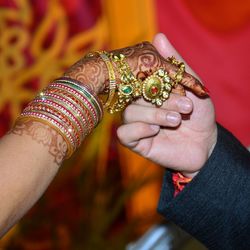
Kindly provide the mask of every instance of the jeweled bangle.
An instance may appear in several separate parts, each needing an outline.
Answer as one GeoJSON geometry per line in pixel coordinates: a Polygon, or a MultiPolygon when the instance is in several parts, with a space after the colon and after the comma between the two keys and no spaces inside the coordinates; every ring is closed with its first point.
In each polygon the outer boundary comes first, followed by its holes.
{"type": "Polygon", "coordinates": [[[65,86],[61,83],[51,83],[46,90],[49,93],[60,95],[70,101],[74,103],[80,112],[84,111],[83,113],[89,117],[88,120],[93,126],[94,127],[98,124],[99,120],[95,110],[92,107],[88,109],[87,115],[85,111],[86,109],[86,105],[84,104],[88,101],[84,98],[81,97],[83,96],[79,96],[77,92],[72,92],[72,89],[67,86],[65,86]],[[88,110],[90,109],[91,111],[88,110]]]}
{"type": "Polygon", "coordinates": [[[72,80],[67,79],[63,78],[61,78],[56,80],[55,79],[54,83],[59,83],[68,85],[68,87],[73,87],[75,91],[79,93],[81,97],[85,100],[88,100],[91,104],[96,112],[97,121],[96,124],[97,125],[101,119],[103,115],[103,112],[102,105],[98,99],[94,94],[92,94],[88,87],[84,86],[80,86],[77,84],[72,80]]]}
{"type": "Polygon", "coordinates": [[[95,107],[93,107],[92,103],[91,105],[88,98],[83,95],[84,94],[78,92],[78,91],[73,89],[66,84],[62,82],[58,83],[59,82],[54,82],[48,86],[54,90],[52,91],[60,90],[64,90],[64,93],[66,95],[70,95],[70,99],[71,98],[76,102],[84,109],[85,109],[87,104],[88,108],[89,109],[91,110],[90,115],[93,116],[93,120],[95,124],[94,126],[96,126],[99,122],[99,115],[95,107]],[[65,93],[66,90],[67,93],[65,93]]]}
{"type": "Polygon", "coordinates": [[[30,111],[34,112],[45,111],[57,117],[61,120],[66,124],[68,128],[71,128],[73,135],[77,140],[77,147],[79,147],[83,138],[83,129],[81,126],[79,122],[71,112],[71,111],[66,109],[62,106],[56,102],[51,100],[42,100],[44,101],[38,100],[34,100],[31,105],[30,105],[26,108],[25,108],[23,112],[30,111]]]}
{"type": "MultiPolygon", "coordinates": [[[[62,95],[59,93],[53,93],[55,94],[50,93],[46,93],[46,98],[55,98],[58,102],[63,104],[63,103],[67,105],[67,107],[69,107],[76,112],[83,121],[86,120],[86,117],[88,117],[88,115],[85,110],[82,110],[82,108],[70,98],[64,95],[62,95]]],[[[92,128],[94,123],[93,123],[92,119],[87,119],[89,121],[87,122],[92,124],[91,126],[92,128]]],[[[92,130],[90,129],[88,131],[88,133],[92,130]]],[[[88,125],[87,128],[89,128],[90,127],[88,125]]]]}
{"type": "Polygon", "coordinates": [[[65,141],[67,145],[67,153],[65,157],[66,159],[70,157],[73,153],[75,150],[74,144],[74,140],[71,135],[67,129],[65,129],[64,125],[63,125],[54,119],[47,115],[43,114],[39,112],[26,112],[21,114],[17,121],[27,120],[31,119],[42,123],[51,127],[61,135],[65,141]]]}
{"type": "Polygon", "coordinates": [[[70,85],[75,87],[75,89],[81,91],[85,96],[86,97],[91,101],[97,110],[99,114],[99,119],[100,121],[103,116],[103,108],[101,103],[98,98],[95,94],[89,87],[88,85],[85,85],[79,81],[67,77],[64,77],[57,79],[53,82],[57,82],[66,83],[70,84],[70,85]]]}
{"type": "Polygon", "coordinates": [[[33,119],[50,126],[58,132],[63,137],[67,144],[68,149],[66,158],[70,157],[73,152],[79,147],[84,137],[92,131],[94,127],[98,124],[103,114],[102,105],[94,93],[86,86],[81,86],[79,82],[72,79],[66,78],[65,77],[56,80],[47,87],[32,101],[28,105],[23,111],[19,119],[33,119]]]}
{"type": "MultiPolygon", "coordinates": [[[[86,122],[87,122],[82,113],[81,110],[77,109],[77,107],[76,106],[74,110],[71,106],[67,106],[67,108],[63,107],[63,104],[65,107],[65,103],[59,102],[58,104],[62,110],[66,112],[67,111],[73,116],[76,123],[80,125],[81,129],[81,131],[84,135],[84,131],[86,128],[86,122]],[[82,117],[81,118],[81,119],[78,118],[82,117]]],[[[75,101],[75,96],[73,96],[69,93],[64,90],[63,90],[53,87],[50,86],[46,88],[46,93],[57,94],[61,95],[62,94],[64,98],[66,96],[70,98],[77,103],[78,103],[76,99],[75,101]]],[[[40,99],[36,100],[33,101],[40,101],[40,99]]]]}
{"type": "Polygon", "coordinates": [[[122,54],[110,54],[111,61],[115,64],[120,75],[120,80],[121,82],[118,87],[118,92],[117,94],[118,96],[116,101],[108,110],[111,114],[117,112],[121,111],[129,104],[137,98],[141,96],[141,81],[137,79],[136,78],[133,74],[128,64],[124,55],[122,54]]]}
{"type": "Polygon", "coordinates": [[[108,97],[104,105],[104,109],[105,108],[109,107],[112,102],[113,99],[115,95],[116,87],[116,78],[115,73],[112,62],[111,61],[109,57],[110,57],[109,53],[108,53],[105,51],[97,51],[97,52],[100,56],[106,65],[107,69],[108,69],[109,81],[108,97]]]}

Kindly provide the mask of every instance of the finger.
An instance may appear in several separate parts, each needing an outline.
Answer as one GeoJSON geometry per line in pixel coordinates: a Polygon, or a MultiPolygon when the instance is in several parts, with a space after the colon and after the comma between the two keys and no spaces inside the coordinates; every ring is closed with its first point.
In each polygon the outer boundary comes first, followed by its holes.
{"type": "MultiPolygon", "coordinates": [[[[166,100],[161,107],[162,108],[156,108],[155,105],[151,104],[151,103],[146,101],[142,98],[141,98],[134,103],[132,104],[135,104],[146,107],[150,107],[156,109],[160,109],[178,112],[178,113],[187,114],[191,113],[193,109],[193,104],[191,99],[185,96],[182,96],[178,94],[175,94],[171,93],[169,99],[166,100]]],[[[130,111],[129,109],[125,111],[127,112],[130,111]]]]}
{"type": "Polygon", "coordinates": [[[156,34],[153,40],[153,44],[157,49],[161,55],[165,58],[172,56],[174,56],[176,59],[184,62],[186,67],[186,71],[198,78],[198,75],[192,70],[181,56],[173,46],[167,38],[163,33],[160,33],[156,34]]]}
{"type": "Polygon", "coordinates": [[[178,127],[181,122],[181,117],[180,113],[173,111],[169,111],[161,108],[147,107],[139,105],[134,105],[132,104],[127,107],[123,114],[124,123],[126,124],[136,122],[141,122],[151,124],[155,124],[160,126],[169,127],[178,127]]]}
{"type": "Polygon", "coordinates": [[[120,126],[117,130],[117,135],[120,141],[124,146],[129,147],[134,147],[138,144],[141,139],[151,137],[155,135],[159,132],[160,128],[161,127],[157,125],[153,125],[140,122],[136,122],[134,123],[127,124],[120,126]]]}
{"type": "MultiPolygon", "coordinates": [[[[185,62],[186,68],[186,72],[184,72],[182,81],[181,82],[182,84],[190,89],[200,96],[207,96],[208,92],[206,88],[201,84],[200,79],[196,73],[190,68],[180,55],[175,49],[163,33],[158,33],[154,38],[153,44],[164,58],[171,56],[173,56],[177,58],[177,60],[180,60],[185,62]]],[[[165,66],[168,71],[171,77],[175,77],[176,71],[176,66],[170,65],[166,62],[165,66]]]]}

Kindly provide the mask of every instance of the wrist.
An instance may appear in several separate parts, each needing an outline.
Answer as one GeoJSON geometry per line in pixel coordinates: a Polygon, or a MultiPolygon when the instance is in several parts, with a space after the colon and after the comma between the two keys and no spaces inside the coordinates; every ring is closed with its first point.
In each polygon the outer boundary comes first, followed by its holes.
{"type": "Polygon", "coordinates": [[[208,144],[208,155],[207,160],[210,157],[214,149],[217,142],[217,138],[218,134],[217,124],[215,122],[215,126],[212,133],[210,137],[210,140],[208,144]]]}
{"type": "Polygon", "coordinates": [[[204,159],[202,160],[201,165],[196,168],[198,170],[194,171],[180,171],[185,177],[190,178],[194,178],[199,172],[205,164],[213,152],[214,149],[217,142],[217,127],[216,123],[214,123],[214,127],[211,131],[211,132],[202,143],[203,145],[207,145],[204,150],[204,159]]]}
{"type": "Polygon", "coordinates": [[[96,55],[91,53],[89,54],[88,54],[73,65],[64,73],[64,76],[80,82],[84,85],[89,87],[96,95],[100,94],[105,88],[106,83],[108,79],[108,72],[105,64],[98,55],[96,55]]]}

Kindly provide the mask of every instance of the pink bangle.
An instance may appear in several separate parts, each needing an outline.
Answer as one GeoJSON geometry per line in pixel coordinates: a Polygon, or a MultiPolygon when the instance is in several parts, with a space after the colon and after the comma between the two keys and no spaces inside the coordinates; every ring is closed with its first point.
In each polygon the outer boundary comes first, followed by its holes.
{"type": "Polygon", "coordinates": [[[28,105],[23,111],[19,118],[19,119],[31,119],[39,121],[55,129],[63,137],[66,142],[68,147],[67,158],[79,147],[84,137],[91,132],[101,119],[103,112],[102,106],[96,96],[85,86],[81,86],[78,81],[73,80],[69,78],[60,78],[53,82],[46,88],[32,101],[28,105]]]}

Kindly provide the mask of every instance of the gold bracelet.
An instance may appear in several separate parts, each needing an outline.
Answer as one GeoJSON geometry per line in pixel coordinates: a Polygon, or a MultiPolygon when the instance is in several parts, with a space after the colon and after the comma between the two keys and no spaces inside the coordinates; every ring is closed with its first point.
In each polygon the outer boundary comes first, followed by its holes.
{"type": "Polygon", "coordinates": [[[109,58],[109,54],[105,51],[97,51],[97,52],[100,56],[106,65],[107,69],[108,69],[109,81],[109,86],[108,97],[103,107],[106,108],[108,108],[112,102],[113,99],[115,95],[116,87],[116,78],[115,73],[111,60],[109,58]]]}
{"type": "Polygon", "coordinates": [[[17,121],[22,121],[31,120],[39,122],[50,127],[55,130],[58,134],[60,134],[66,143],[67,145],[67,152],[65,158],[66,159],[70,158],[70,157],[76,149],[73,147],[73,143],[69,138],[70,136],[66,130],[56,122],[52,120],[48,117],[47,116],[42,117],[42,115],[38,113],[31,113],[25,114],[25,113],[21,115],[21,116],[17,118],[17,121]]]}
{"type": "Polygon", "coordinates": [[[124,110],[127,105],[137,98],[141,96],[142,91],[141,86],[141,81],[137,79],[136,78],[133,74],[130,68],[130,67],[126,61],[125,55],[121,54],[117,54],[115,55],[111,53],[110,56],[111,59],[115,64],[120,75],[120,80],[121,82],[118,87],[118,96],[116,101],[108,110],[111,114],[124,110]]]}

